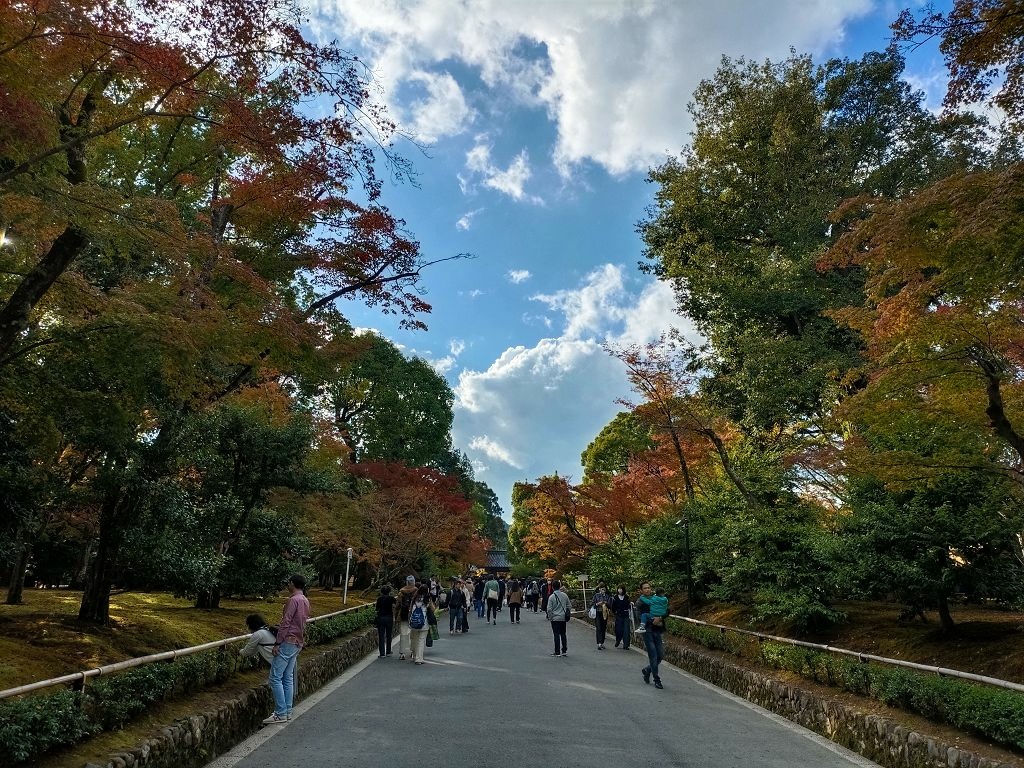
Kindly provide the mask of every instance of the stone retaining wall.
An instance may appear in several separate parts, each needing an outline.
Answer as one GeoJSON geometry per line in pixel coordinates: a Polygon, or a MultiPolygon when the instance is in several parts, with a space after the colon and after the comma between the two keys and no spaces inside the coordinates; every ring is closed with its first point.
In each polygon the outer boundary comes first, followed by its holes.
{"type": "MultiPolygon", "coordinates": [[[[129,752],[112,755],[106,764],[89,763],[84,768],[200,768],[257,731],[261,726],[261,722],[273,708],[272,696],[266,685],[261,685],[227,700],[215,709],[177,721],[129,752]]],[[[377,631],[372,627],[353,634],[326,649],[306,648],[299,658],[300,666],[297,699],[303,698],[322,687],[377,648],[377,631]]]]}

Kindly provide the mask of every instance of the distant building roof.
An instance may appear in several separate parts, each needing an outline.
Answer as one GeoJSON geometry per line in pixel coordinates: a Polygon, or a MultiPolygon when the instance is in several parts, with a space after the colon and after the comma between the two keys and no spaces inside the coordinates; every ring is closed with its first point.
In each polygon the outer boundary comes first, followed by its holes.
{"type": "Polygon", "coordinates": [[[511,569],[507,554],[507,550],[500,550],[496,549],[487,551],[486,567],[488,570],[507,571],[511,569]]]}

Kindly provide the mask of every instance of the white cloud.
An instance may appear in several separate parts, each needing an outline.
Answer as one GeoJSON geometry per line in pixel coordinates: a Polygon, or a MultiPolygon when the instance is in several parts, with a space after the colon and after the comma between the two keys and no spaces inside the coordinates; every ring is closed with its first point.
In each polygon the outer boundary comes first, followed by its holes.
{"type": "Polygon", "coordinates": [[[519,284],[533,277],[529,270],[523,269],[521,270],[511,270],[506,273],[506,278],[514,284],[519,284]]]}
{"type": "Polygon", "coordinates": [[[471,191],[473,179],[476,178],[484,186],[505,194],[514,200],[540,204],[544,201],[540,198],[526,193],[525,185],[532,175],[526,150],[521,151],[504,170],[492,163],[491,156],[491,148],[485,144],[476,144],[466,155],[466,168],[471,172],[469,177],[459,176],[460,187],[465,194],[471,191]]]}
{"type": "Polygon", "coordinates": [[[458,219],[456,223],[456,228],[461,231],[468,231],[472,225],[473,218],[484,210],[482,207],[468,212],[458,219]]]}
{"type": "MultiPolygon", "coordinates": [[[[531,480],[555,472],[580,478],[579,454],[620,408],[614,401],[630,392],[621,363],[603,351],[602,342],[625,344],[650,342],[674,326],[693,338],[692,328],[674,312],[674,298],[669,287],[656,281],[637,286],[626,279],[623,267],[607,263],[586,276],[577,287],[534,297],[562,317],[562,332],[556,337],[540,339],[535,345],[509,347],[484,370],[462,369],[455,387],[456,403],[453,433],[456,444],[466,446],[471,460],[492,460],[482,478],[506,501],[516,480],[531,480]],[[501,447],[509,461],[499,458],[481,436],[501,447]]],[[[545,317],[524,315],[524,321],[545,317]]]]}
{"type": "Polygon", "coordinates": [[[474,436],[469,443],[469,448],[483,453],[490,458],[494,460],[499,461],[516,469],[523,469],[523,467],[507,448],[485,435],[480,436],[474,436]]]}
{"type": "Polygon", "coordinates": [[[457,357],[462,354],[466,347],[465,341],[460,339],[451,339],[449,342],[449,349],[451,354],[457,357]]]}
{"type": "MultiPolygon", "coordinates": [[[[873,10],[873,0],[779,0],[769,3],[729,0],[711,4],[697,0],[638,0],[634,2],[551,2],[547,0],[520,0],[502,3],[489,0],[407,0],[403,2],[368,3],[363,0],[313,0],[313,25],[325,39],[338,36],[363,50],[387,93],[409,83],[428,94],[413,102],[410,119],[415,127],[429,115],[437,121],[430,132],[438,136],[463,131],[475,117],[452,74],[452,62],[471,70],[494,98],[490,100],[500,112],[510,103],[544,107],[557,132],[552,156],[565,173],[580,162],[593,161],[615,174],[645,169],[685,143],[691,123],[685,106],[699,80],[712,74],[723,54],[757,59],[786,57],[790,47],[821,54],[842,40],[846,23],[873,10]],[[439,115],[439,104],[455,105],[451,115],[439,115]]],[[[407,115],[400,105],[393,105],[401,119],[407,115]]],[[[516,174],[515,161],[506,173],[516,174]]]]}
{"type": "Polygon", "coordinates": [[[474,113],[467,104],[459,86],[453,77],[447,73],[436,74],[422,71],[411,73],[408,80],[423,86],[426,95],[414,100],[408,107],[408,122],[404,127],[418,140],[425,143],[433,143],[442,137],[455,135],[465,130],[474,113]]]}

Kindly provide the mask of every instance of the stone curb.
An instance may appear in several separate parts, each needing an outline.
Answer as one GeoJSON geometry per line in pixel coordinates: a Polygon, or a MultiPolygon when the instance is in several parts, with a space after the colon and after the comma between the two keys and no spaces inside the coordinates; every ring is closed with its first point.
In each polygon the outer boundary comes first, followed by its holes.
{"type": "MultiPolygon", "coordinates": [[[[665,643],[666,661],[714,685],[760,706],[818,734],[887,768],[1014,768],[1009,764],[987,758],[912,729],[889,717],[864,713],[835,700],[728,662],[685,645],[669,634],[665,643]]],[[[592,624],[591,620],[584,615],[583,622],[592,624]]]]}
{"type": "MultiPolygon", "coordinates": [[[[163,728],[131,751],[112,755],[105,764],[89,763],[83,768],[200,768],[259,730],[266,715],[274,706],[267,685],[260,685],[227,700],[215,709],[177,720],[174,724],[163,728]]],[[[377,648],[377,630],[371,627],[352,634],[344,641],[307,659],[301,656],[297,699],[302,699],[322,687],[377,648]]]]}

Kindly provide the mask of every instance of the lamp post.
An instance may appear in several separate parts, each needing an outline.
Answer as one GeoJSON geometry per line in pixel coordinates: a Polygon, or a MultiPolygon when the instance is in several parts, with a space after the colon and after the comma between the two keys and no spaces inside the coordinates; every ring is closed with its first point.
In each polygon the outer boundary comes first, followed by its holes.
{"type": "Polygon", "coordinates": [[[693,587],[689,525],[688,513],[676,521],[675,525],[682,525],[684,534],[684,554],[686,561],[687,606],[686,607],[686,615],[689,616],[691,611],[693,587]]]}
{"type": "Polygon", "coordinates": [[[345,577],[343,600],[343,605],[347,603],[347,595],[349,580],[349,568],[354,548],[350,547],[347,550],[347,555],[345,577]]]}

